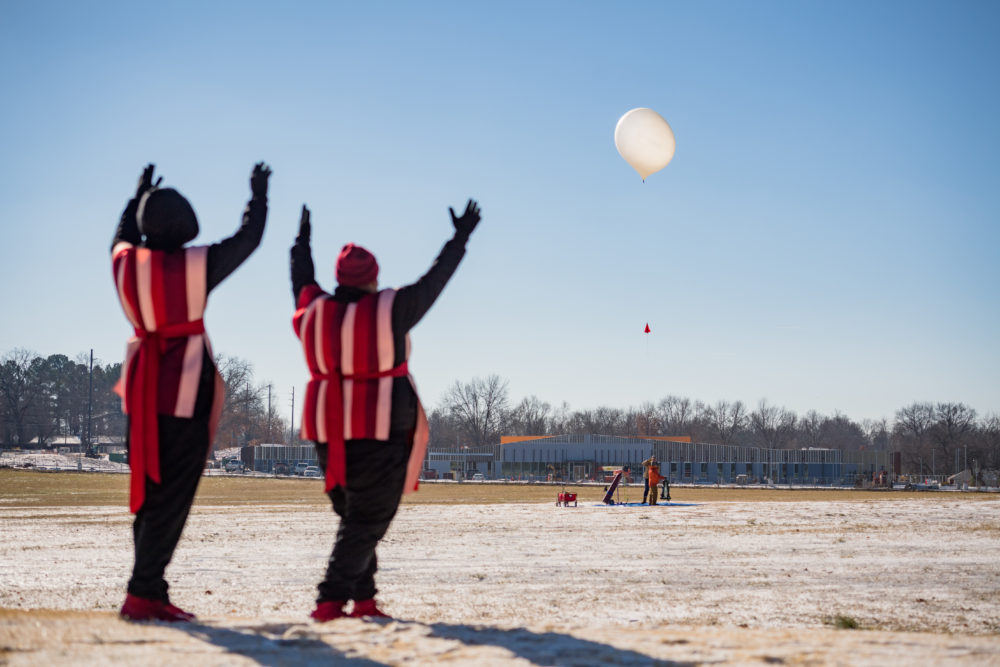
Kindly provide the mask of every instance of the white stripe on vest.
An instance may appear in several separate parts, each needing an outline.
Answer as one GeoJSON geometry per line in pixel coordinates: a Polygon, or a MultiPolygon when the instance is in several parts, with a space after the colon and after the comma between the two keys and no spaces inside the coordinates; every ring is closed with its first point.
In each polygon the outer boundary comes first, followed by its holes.
{"type": "MultiPolygon", "coordinates": [[[[194,412],[203,360],[203,348],[207,342],[207,337],[202,335],[188,337],[183,360],[181,379],[174,414],[180,417],[192,417],[194,412]]],[[[185,281],[187,294],[188,320],[193,321],[199,319],[203,316],[207,298],[207,246],[189,247],[185,252],[185,281]]]]}

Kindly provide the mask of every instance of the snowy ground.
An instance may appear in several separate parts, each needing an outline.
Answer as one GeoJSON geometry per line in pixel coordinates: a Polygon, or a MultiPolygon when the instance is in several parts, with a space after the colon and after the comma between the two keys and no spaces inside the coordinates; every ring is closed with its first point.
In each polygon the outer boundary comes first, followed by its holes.
{"type": "Polygon", "coordinates": [[[665,507],[606,507],[586,502],[575,509],[546,504],[403,505],[380,549],[379,598],[398,621],[379,623],[345,620],[323,625],[308,622],[316,582],[322,573],[336,527],[335,517],[323,506],[195,507],[169,572],[173,602],[198,614],[203,622],[187,628],[125,623],[116,619],[131,561],[130,519],[122,507],[0,508],[0,664],[91,663],[171,664],[183,659],[199,664],[327,664],[342,659],[371,664],[670,664],[802,662],[816,664],[1000,664],[1000,499],[928,499],[855,502],[713,502],[665,507]]]}
{"type": "Polygon", "coordinates": [[[49,452],[9,452],[0,452],[0,466],[23,468],[30,468],[40,470],[78,470],[86,472],[118,472],[125,473],[129,471],[127,464],[112,462],[107,458],[90,458],[76,454],[61,454],[49,452]]]}

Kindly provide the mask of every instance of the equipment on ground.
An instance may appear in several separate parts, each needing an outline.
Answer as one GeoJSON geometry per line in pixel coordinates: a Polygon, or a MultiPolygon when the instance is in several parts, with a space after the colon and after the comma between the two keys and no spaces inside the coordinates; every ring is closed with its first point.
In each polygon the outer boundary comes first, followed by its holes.
{"type": "Polygon", "coordinates": [[[568,507],[571,502],[575,508],[577,505],[577,492],[567,492],[564,490],[558,493],[556,505],[561,506],[568,507]]]}
{"type": "Polygon", "coordinates": [[[615,504],[613,496],[623,477],[624,471],[619,469],[615,474],[610,485],[607,490],[602,502],[609,505],[615,504]]]}

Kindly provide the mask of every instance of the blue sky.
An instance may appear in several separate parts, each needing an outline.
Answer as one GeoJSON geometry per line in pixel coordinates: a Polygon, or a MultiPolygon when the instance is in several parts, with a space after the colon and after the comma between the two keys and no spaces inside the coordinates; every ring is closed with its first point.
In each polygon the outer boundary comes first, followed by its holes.
{"type": "Polygon", "coordinates": [[[0,4],[0,305],[0,353],[20,346],[42,354],[94,352],[103,363],[120,360],[129,331],[112,288],[107,245],[118,218],[146,162],[191,200],[201,222],[200,242],[214,242],[237,229],[253,163],[265,159],[273,168],[268,227],[259,250],[211,296],[206,322],[217,352],[246,358],[285,401],[294,385],[301,391],[307,373],[289,323],[292,311],[287,259],[302,202],[313,210],[313,247],[320,283],[331,288],[335,253],[348,240],[367,246],[379,257],[383,285],[404,285],[422,274],[452,231],[446,209],[477,197],[485,215],[453,280],[413,334],[412,367],[426,405],[435,406],[452,382],[495,373],[509,379],[512,399],[530,395],[575,409],[631,406],[675,394],[709,402],[726,399],[877,420],[914,401],[962,401],[984,414],[1000,409],[999,189],[1000,5],[989,2],[660,2],[354,3],[95,3],[11,2],[0,4]],[[640,105],[655,109],[671,123],[678,141],[674,161],[644,183],[614,150],[613,131],[619,116],[640,105]]]}

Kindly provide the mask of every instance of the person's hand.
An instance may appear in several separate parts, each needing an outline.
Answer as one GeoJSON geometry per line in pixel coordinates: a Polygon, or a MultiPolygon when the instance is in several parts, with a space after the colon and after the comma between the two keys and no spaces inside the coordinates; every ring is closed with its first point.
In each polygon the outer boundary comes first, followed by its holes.
{"type": "Polygon", "coordinates": [[[456,217],[454,210],[450,206],[449,209],[454,227],[459,232],[470,234],[475,228],[481,219],[480,210],[476,201],[469,198],[466,209],[461,217],[456,217]]]}
{"type": "Polygon", "coordinates": [[[154,184],[153,179],[155,165],[151,163],[145,167],[140,177],[137,187],[136,194],[136,198],[139,198],[148,191],[157,187],[162,181],[162,176],[157,179],[154,184]]]}
{"type": "Polygon", "coordinates": [[[306,205],[303,205],[301,215],[298,236],[298,240],[307,243],[310,241],[311,231],[310,212],[306,205]]]}
{"type": "Polygon", "coordinates": [[[271,174],[271,170],[263,161],[254,166],[250,180],[250,185],[252,193],[255,198],[264,198],[267,196],[268,184],[268,179],[271,174]]]}

